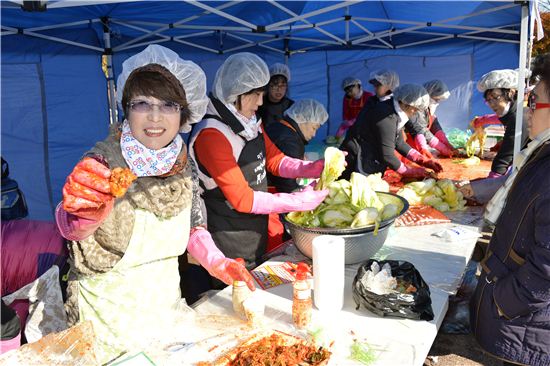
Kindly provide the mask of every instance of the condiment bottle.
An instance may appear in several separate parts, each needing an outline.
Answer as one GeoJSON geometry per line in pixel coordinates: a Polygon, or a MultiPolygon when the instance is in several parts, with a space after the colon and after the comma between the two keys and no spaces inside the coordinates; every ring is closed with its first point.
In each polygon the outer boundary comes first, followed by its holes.
{"type": "MultiPolygon", "coordinates": [[[[245,314],[243,306],[243,301],[247,299],[250,296],[251,292],[244,281],[239,281],[235,280],[233,283],[232,298],[233,308],[235,312],[241,317],[245,317],[245,314]]],[[[236,258],[235,260],[244,266],[245,266],[245,262],[243,258],[236,258]]]]}
{"type": "Polygon", "coordinates": [[[293,296],[292,315],[295,326],[300,329],[306,328],[310,324],[312,309],[312,305],[311,288],[307,278],[309,271],[309,266],[301,261],[298,265],[296,279],[293,285],[293,296]]]}

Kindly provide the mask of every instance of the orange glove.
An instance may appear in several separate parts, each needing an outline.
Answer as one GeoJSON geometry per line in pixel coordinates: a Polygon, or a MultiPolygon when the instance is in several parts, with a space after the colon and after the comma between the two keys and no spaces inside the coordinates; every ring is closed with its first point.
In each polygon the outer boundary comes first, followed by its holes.
{"type": "Polygon", "coordinates": [[[63,209],[67,212],[79,217],[95,220],[97,220],[105,216],[113,207],[114,196],[110,192],[109,179],[111,175],[109,168],[92,158],[86,157],[76,165],[72,172],[68,177],[63,188],[63,209]]]}

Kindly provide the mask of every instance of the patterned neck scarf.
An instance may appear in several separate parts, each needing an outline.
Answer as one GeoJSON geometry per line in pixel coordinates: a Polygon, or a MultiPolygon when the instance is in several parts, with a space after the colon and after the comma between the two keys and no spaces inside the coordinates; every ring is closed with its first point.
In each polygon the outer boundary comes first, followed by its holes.
{"type": "Polygon", "coordinates": [[[176,162],[183,147],[183,140],[178,133],[173,141],[166,147],[156,150],[147,148],[142,144],[132,135],[129,123],[126,119],[122,126],[122,131],[120,139],[120,143],[123,156],[131,171],[139,177],[152,176],[161,176],[169,173],[176,162]]]}

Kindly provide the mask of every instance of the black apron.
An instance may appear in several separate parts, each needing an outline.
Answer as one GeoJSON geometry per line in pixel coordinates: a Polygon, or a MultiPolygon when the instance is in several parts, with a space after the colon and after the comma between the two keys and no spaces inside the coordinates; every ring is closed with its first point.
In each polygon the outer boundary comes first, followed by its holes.
{"type": "MultiPolygon", "coordinates": [[[[267,242],[268,215],[261,215],[239,212],[232,208],[220,188],[209,190],[204,190],[203,197],[207,212],[207,219],[208,229],[219,249],[229,258],[243,258],[249,264],[261,264],[260,259],[265,253],[267,242]]],[[[245,144],[239,156],[237,163],[249,185],[255,191],[267,192],[267,184],[265,163],[266,157],[265,144],[263,134],[259,133],[255,139],[247,141],[243,138],[245,144]]],[[[217,99],[211,98],[220,116],[206,115],[204,119],[213,118],[229,126],[237,136],[244,128],[232,113],[217,99]]],[[[199,163],[199,168],[204,174],[208,175],[207,171],[199,163]]]]}

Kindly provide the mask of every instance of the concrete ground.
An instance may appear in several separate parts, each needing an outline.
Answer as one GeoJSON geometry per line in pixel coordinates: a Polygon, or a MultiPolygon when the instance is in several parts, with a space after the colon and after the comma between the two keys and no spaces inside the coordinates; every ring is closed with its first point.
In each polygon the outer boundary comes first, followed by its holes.
{"type": "Polygon", "coordinates": [[[476,366],[480,365],[485,366],[502,366],[502,362],[484,353],[478,345],[472,334],[465,335],[455,334],[444,334],[440,332],[437,336],[427,358],[424,363],[424,366],[476,366]]]}

